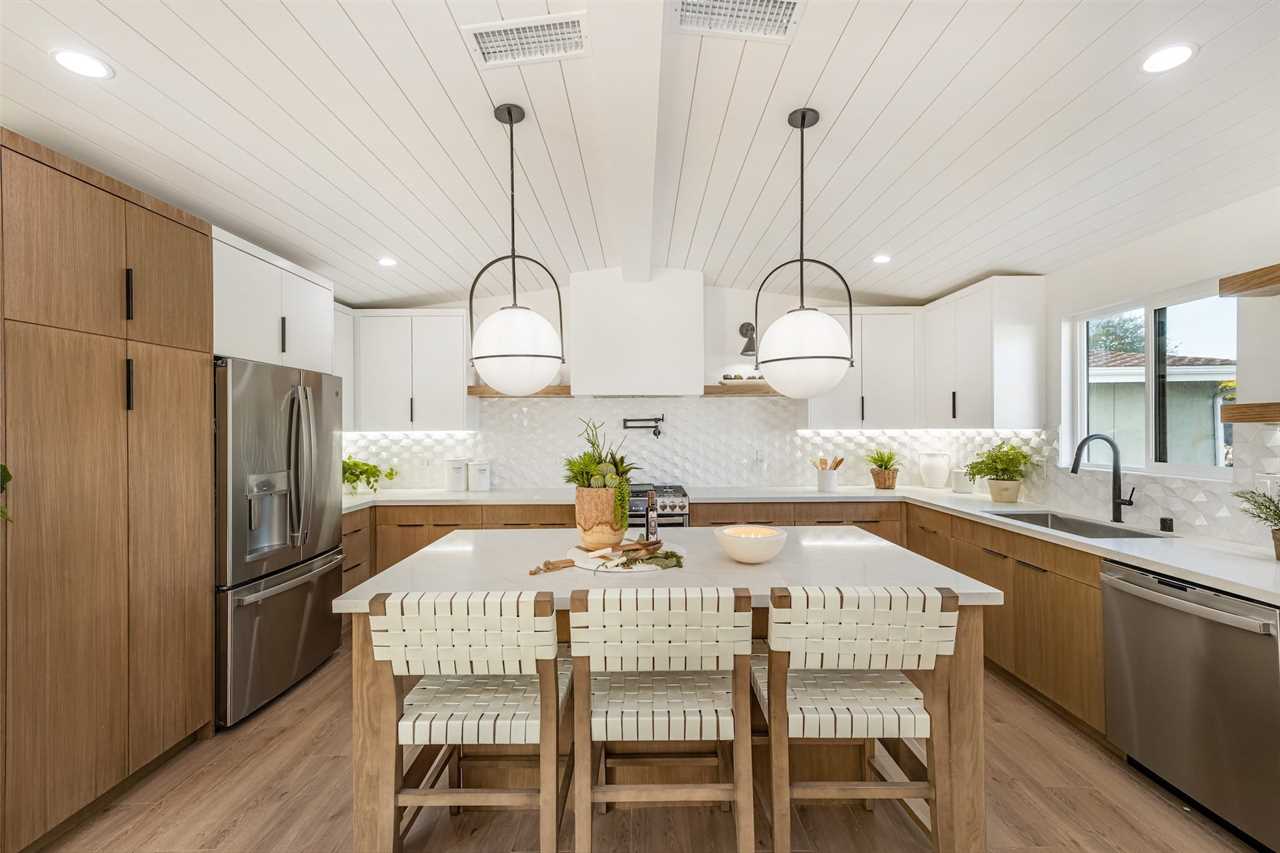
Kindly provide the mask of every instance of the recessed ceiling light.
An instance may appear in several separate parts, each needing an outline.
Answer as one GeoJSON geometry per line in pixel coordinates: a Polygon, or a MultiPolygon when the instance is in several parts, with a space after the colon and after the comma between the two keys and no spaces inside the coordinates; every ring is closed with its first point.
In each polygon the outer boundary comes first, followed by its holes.
{"type": "Polygon", "coordinates": [[[114,76],[113,70],[104,62],[92,56],[80,52],[69,50],[58,50],[53,52],[53,58],[64,68],[79,75],[97,79],[106,79],[114,76]]]}
{"type": "Polygon", "coordinates": [[[1143,63],[1142,69],[1149,73],[1162,73],[1182,65],[1190,59],[1196,51],[1195,45],[1182,43],[1163,47],[1150,54],[1143,63]]]}
{"type": "Polygon", "coordinates": [[[874,263],[879,264],[884,264],[889,263],[892,259],[890,255],[884,254],[878,254],[872,258],[874,263]]]}
{"type": "Polygon", "coordinates": [[[394,258],[389,256],[385,256],[378,259],[378,264],[383,267],[395,267],[398,261],[394,258]]]}

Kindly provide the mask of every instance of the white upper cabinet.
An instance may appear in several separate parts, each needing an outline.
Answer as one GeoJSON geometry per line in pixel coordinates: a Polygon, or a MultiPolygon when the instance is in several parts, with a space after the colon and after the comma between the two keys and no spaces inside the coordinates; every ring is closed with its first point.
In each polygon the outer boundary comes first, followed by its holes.
{"type": "Polygon", "coordinates": [[[366,431],[463,430],[476,428],[476,401],[468,396],[468,334],[466,312],[459,309],[355,311],[355,429],[366,431]]]}
{"type": "Polygon", "coordinates": [[[251,243],[215,227],[213,231],[214,325],[214,351],[217,355],[254,360],[328,373],[333,370],[333,287],[324,279],[251,243]]]}
{"type": "MultiPolygon", "coordinates": [[[[916,312],[910,309],[854,309],[854,354],[855,362],[837,390],[809,401],[808,426],[812,429],[902,429],[917,426],[919,420],[916,410],[916,312]]],[[[848,324],[848,310],[826,309],[846,329],[848,324]]]]}
{"type": "Polygon", "coordinates": [[[343,383],[343,430],[350,431],[356,429],[355,410],[356,389],[354,338],[354,313],[345,306],[335,303],[333,307],[333,356],[332,373],[340,377],[343,383]]]}
{"type": "Polygon", "coordinates": [[[287,366],[328,373],[333,369],[333,292],[288,271],[284,271],[282,313],[284,320],[281,362],[287,366]]]}
{"type": "Polygon", "coordinates": [[[1044,427],[1044,282],[1040,276],[994,276],[924,307],[924,373],[926,426],[936,428],[1030,429],[1044,427]]]}
{"type": "Polygon", "coordinates": [[[214,354],[263,362],[278,363],[281,355],[279,333],[283,270],[262,261],[239,248],[216,239],[212,242],[214,278],[214,354]]]}

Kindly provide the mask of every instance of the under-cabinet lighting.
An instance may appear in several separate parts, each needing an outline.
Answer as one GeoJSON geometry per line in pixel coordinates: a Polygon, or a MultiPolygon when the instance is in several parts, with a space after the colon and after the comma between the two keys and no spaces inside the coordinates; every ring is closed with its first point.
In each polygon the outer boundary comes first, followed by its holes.
{"type": "Polygon", "coordinates": [[[111,67],[101,60],[87,54],[71,50],[55,50],[52,55],[56,62],[64,68],[79,75],[96,79],[104,79],[113,77],[114,73],[111,67]]]}
{"type": "Polygon", "coordinates": [[[873,257],[873,262],[877,264],[885,264],[889,263],[892,259],[890,255],[884,254],[878,254],[873,257]]]}
{"type": "Polygon", "coordinates": [[[1143,70],[1149,73],[1162,73],[1173,69],[1187,62],[1196,52],[1195,45],[1181,43],[1165,46],[1155,51],[1147,57],[1142,66],[1143,70]]]}
{"type": "Polygon", "coordinates": [[[386,267],[393,267],[397,265],[397,261],[395,258],[388,256],[384,256],[378,259],[379,266],[386,267]]]}

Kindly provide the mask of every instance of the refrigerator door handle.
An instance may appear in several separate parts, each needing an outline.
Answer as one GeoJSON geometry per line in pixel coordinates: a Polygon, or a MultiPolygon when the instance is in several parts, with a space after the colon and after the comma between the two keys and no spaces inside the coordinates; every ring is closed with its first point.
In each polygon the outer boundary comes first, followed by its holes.
{"type": "Polygon", "coordinates": [[[310,538],[312,525],[314,521],[316,502],[317,446],[317,435],[315,419],[315,404],[312,390],[304,385],[299,387],[302,412],[301,426],[306,455],[306,467],[302,500],[301,538],[304,543],[310,538]]]}
{"type": "Polygon", "coordinates": [[[302,527],[301,458],[299,450],[302,432],[301,428],[302,412],[301,386],[292,386],[286,401],[288,415],[287,422],[286,451],[288,466],[288,543],[292,546],[299,546],[304,540],[302,527]]]}

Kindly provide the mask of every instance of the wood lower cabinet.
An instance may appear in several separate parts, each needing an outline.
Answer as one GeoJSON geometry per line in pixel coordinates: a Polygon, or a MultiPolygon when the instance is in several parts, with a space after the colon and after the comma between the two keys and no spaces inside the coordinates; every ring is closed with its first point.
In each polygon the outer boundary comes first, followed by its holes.
{"type": "Polygon", "coordinates": [[[375,508],[376,530],[373,543],[376,551],[375,573],[380,572],[455,530],[462,529],[478,529],[482,527],[482,508],[478,506],[380,506],[375,508]]]}
{"type": "Polygon", "coordinates": [[[5,613],[9,659],[5,689],[5,849],[19,850],[126,777],[128,765],[129,705],[129,598],[125,381],[125,341],[7,320],[5,324],[6,462],[15,475],[7,494],[12,523],[7,526],[7,575],[5,613]]]}
{"type": "Polygon", "coordinates": [[[950,515],[908,503],[906,510],[907,525],[905,539],[905,547],[920,555],[949,567],[952,563],[951,546],[951,519],[950,515]]]}
{"type": "Polygon", "coordinates": [[[342,519],[342,546],[344,555],[342,591],[345,592],[367,579],[371,574],[371,559],[373,555],[372,541],[373,537],[373,508],[366,508],[345,513],[342,519]]]}
{"type": "Polygon", "coordinates": [[[723,526],[737,524],[757,524],[777,526],[791,526],[795,524],[795,504],[776,502],[741,502],[739,503],[719,503],[691,504],[690,509],[690,524],[695,527],[708,526],[723,526]]]}
{"type": "Polygon", "coordinates": [[[126,351],[133,364],[133,408],[128,412],[129,650],[129,773],[138,769],[212,720],[213,699],[213,621],[210,605],[213,557],[212,505],[213,459],[212,362],[206,353],[130,341],[126,351]]]}
{"type": "Polygon", "coordinates": [[[125,335],[125,200],[7,148],[2,152],[4,253],[3,264],[4,309],[6,318],[118,337],[125,335]]]}
{"type": "Polygon", "coordinates": [[[794,504],[794,524],[798,526],[812,525],[817,526],[857,526],[898,545],[903,544],[903,529],[904,505],[899,502],[836,502],[817,501],[794,504]]]}
{"type": "Polygon", "coordinates": [[[132,290],[132,317],[127,324],[127,336],[131,339],[211,353],[213,320],[212,255],[210,237],[132,203],[126,205],[125,217],[127,238],[126,263],[132,290]]]}
{"type": "Polygon", "coordinates": [[[985,654],[989,659],[1010,672],[1015,670],[1015,657],[1018,646],[1014,615],[1016,608],[1013,586],[1013,570],[1011,558],[994,550],[956,539],[953,543],[953,562],[956,570],[981,582],[1001,590],[1005,597],[1003,606],[983,608],[985,654]]]}
{"type": "Polygon", "coordinates": [[[556,528],[572,528],[576,527],[575,510],[574,505],[485,505],[481,509],[483,527],[487,529],[556,528]]]}

